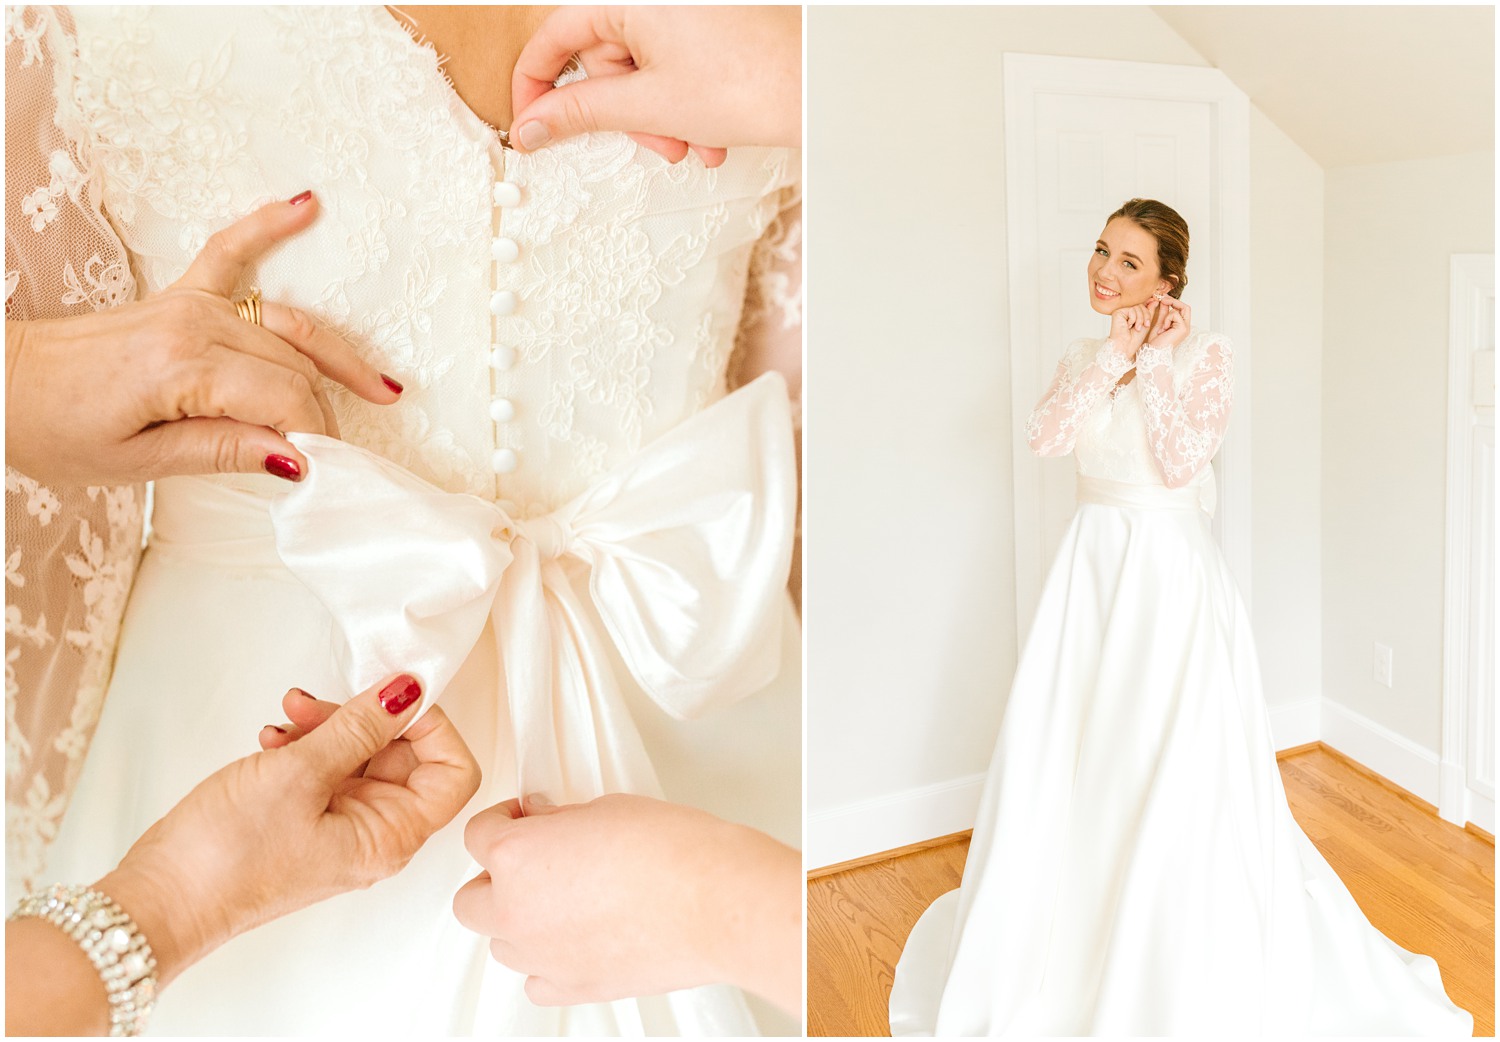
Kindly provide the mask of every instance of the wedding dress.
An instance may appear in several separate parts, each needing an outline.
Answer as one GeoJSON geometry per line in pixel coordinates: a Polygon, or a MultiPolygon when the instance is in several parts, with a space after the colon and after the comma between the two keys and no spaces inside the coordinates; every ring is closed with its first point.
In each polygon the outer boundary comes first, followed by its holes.
{"type": "MultiPolygon", "coordinates": [[[[734,149],[721,169],[667,163],[618,134],[587,135],[526,156],[512,151],[459,100],[436,59],[382,8],[130,8],[8,11],[7,61],[52,76],[53,179],[12,190],[37,241],[93,199],[129,254],[101,308],[173,283],[212,234],[258,206],[311,187],[323,208],[310,229],[272,250],[239,289],[306,308],[406,387],[400,403],[378,408],[328,384],[343,440],[293,434],[311,467],[299,486],[261,475],[156,481],[150,537],[130,591],[104,707],[65,815],[38,879],[94,880],[201,778],[256,746],[289,686],[343,699],[394,671],[413,671],[456,723],[485,772],[480,794],[394,878],[284,918],[232,941],[180,976],[157,1005],[152,1034],[751,1034],[796,1028],[726,985],[590,1006],[540,1008],[451,914],[452,894],[478,870],[462,848],[463,825],[476,810],[527,791],[572,802],[619,790],[664,795],[797,843],[800,836],[800,634],[786,589],[796,505],[793,428],[785,382],[773,372],[736,386],[735,372],[800,339],[799,155],[787,149],[734,149]]],[[[12,813],[10,851],[42,850],[60,807],[12,813]]],[[[39,272],[13,260],[8,223],[7,296],[39,272]]],[[[36,586],[40,570],[25,542],[16,550],[36,586]]],[[[97,277],[103,268],[73,258],[68,271],[97,277]]],[[[28,701],[18,679],[6,705],[28,701]]]]}
{"type": "Polygon", "coordinates": [[[1079,504],[1044,587],[1033,627],[1021,654],[959,888],[934,901],[912,931],[897,968],[889,1007],[892,1035],[1374,1035],[1470,1035],[1472,1018],[1447,1000],[1434,960],[1404,951],[1376,930],[1291,815],[1281,783],[1246,610],[1207,523],[1216,503],[1212,459],[1227,424],[1232,396],[1232,350],[1223,337],[1194,332],[1175,350],[1141,347],[1133,381],[1114,387],[1129,365],[1100,340],[1077,341],[1066,352],[1052,386],[1026,427],[1030,445],[1041,455],[1075,454],[1079,504]]]}

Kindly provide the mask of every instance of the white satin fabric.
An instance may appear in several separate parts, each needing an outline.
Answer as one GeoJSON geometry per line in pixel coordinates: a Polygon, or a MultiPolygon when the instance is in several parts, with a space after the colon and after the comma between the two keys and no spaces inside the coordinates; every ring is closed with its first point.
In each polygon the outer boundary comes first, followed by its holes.
{"type": "Polygon", "coordinates": [[[1248,617],[1192,487],[1172,489],[1083,478],[1079,507],[1052,567],[1014,679],[960,888],[935,901],[912,930],[896,972],[890,1007],[893,1035],[1099,1036],[1124,1035],[1470,1035],[1473,1019],[1446,999],[1434,960],[1407,952],[1376,931],[1291,815],[1279,775],[1248,617]]]}
{"type": "Polygon", "coordinates": [[[290,436],[311,461],[307,476],[272,502],[271,518],[280,560],[325,606],[337,624],[334,656],[350,694],[403,670],[419,677],[431,703],[446,688],[491,622],[518,767],[517,790],[571,803],[622,790],[660,796],[660,789],[615,680],[603,643],[611,640],[641,689],[674,718],[689,718],[732,703],[770,683],[780,662],[780,616],[792,549],[796,488],[795,460],[784,379],[770,372],[678,426],[556,511],[524,520],[477,496],[445,492],[363,448],[313,434],[290,436]],[[590,597],[606,633],[583,610],[565,569],[587,568],[590,597]]]}
{"type": "Polygon", "coordinates": [[[542,1008],[524,998],[524,978],[490,959],[486,940],[461,928],[451,915],[451,896],[479,870],[463,848],[463,825],[482,808],[526,792],[583,800],[606,790],[657,793],[798,842],[784,812],[800,793],[800,641],[785,584],[791,545],[795,468],[784,380],[769,373],[685,421],[548,515],[517,519],[503,505],[439,490],[370,452],[326,439],[293,435],[312,460],[307,479],[294,489],[271,477],[159,482],[151,543],[132,594],[105,716],[52,854],[55,878],[97,879],[205,773],[253,750],[260,726],[283,719],[279,698],[293,684],[327,697],[347,697],[390,673],[413,670],[457,725],[485,773],[472,802],[391,880],[307,908],[236,938],[184,973],[159,1002],[149,1032],[159,1035],[277,1034],[376,1037],[606,1035],[736,1036],[795,1032],[794,1024],[727,985],[594,1005],[542,1008]],[[145,739],[170,756],[142,757],[145,739]]]}

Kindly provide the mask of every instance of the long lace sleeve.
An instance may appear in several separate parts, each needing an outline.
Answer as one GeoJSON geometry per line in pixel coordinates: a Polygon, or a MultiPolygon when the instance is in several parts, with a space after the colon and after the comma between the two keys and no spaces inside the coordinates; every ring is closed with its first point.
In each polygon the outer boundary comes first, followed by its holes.
{"type": "Polygon", "coordinates": [[[1072,451],[1079,428],[1117,380],[1131,367],[1131,362],[1115,353],[1108,341],[1094,353],[1097,340],[1081,339],[1069,346],[1058,366],[1053,382],[1028,419],[1025,428],[1029,446],[1036,455],[1045,457],[1064,456],[1072,451]]]}
{"type": "Polygon", "coordinates": [[[1167,487],[1185,486],[1211,460],[1222,441],[1228,423],[1233,391],[1232,348],[1226,337],[1205,335],[1199,344],[1190,346],[1191,358],[1185,377],[1180,380],[1174,375],[1174,351],[1143,344],[1137,356],[1137,378],[1142,381],[1141,393],[1149,442],[1167,487]]]}
{"type": "MultiPolygon", "coordinates": [[[[93,732],[109,678],[119,627],[141,547],[143,487],[51,488],[7,466],[5,487],[7,903],[36,883],[47,843],[55,834],[93,732]]],[[[5,266],[7,322],[59,318],[111,307],[134,298],[135,286],[124,249],[99,210],[100,178],[87,153],[59,127],[70,122],[55,104],[73,51],[66,11],[11,7],[6,9],[5,134],[5,266]]]]}
{"type": "Polygon", "coordinates": [[[762,373],[774,369],[786,376],[795,416],[800,429],[802,310],[802,211],[800,190],[795,186],[784,188],[779,211],[753,248],[743,309],[728,378],[730,389],[743,385],[762,373]]]}
{"type": "MultiPolygon", "coordinates": [[[[802,304],[802,214],[800,185],[783,188],[779,211],[753,249],[743,311],[727,380],[731,388],[741,386],[766,371],[777,370],[786,378],[796,430],[799,482],[801,468],[802,304]]],[[[797,541],[794,550],[789,587],[800,605],[800,498],[799,494],[797,541]]]]}

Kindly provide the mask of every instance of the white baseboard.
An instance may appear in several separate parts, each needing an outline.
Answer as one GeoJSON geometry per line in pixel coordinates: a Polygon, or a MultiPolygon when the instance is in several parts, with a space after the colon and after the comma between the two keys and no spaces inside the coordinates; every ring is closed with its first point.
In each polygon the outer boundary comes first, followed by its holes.
{"type": "Polygon", "coordinates": [[[1438,753],[1428,749],[1339,703],[1325,697],[1321,704],[1321,739],[1324,743],[1420,798],[1437,806],[1441,798],[1441,765],[1438,753]]]}
{"type": "Polygon", "coordinates": [[[1470,823],[1494,836],[1496,823],[1495,800],[1472,790],[1468,787],[1465,769],[1462,764],[1444,760],[1440,766],[1441,798],[1438,803],[1439,813],[1443,819],[1461,827],[1470,823]]]}
{"type": "Polygon", "coordinates": [[[911,789],[810,814],[807,819],[804,858],[805,869],[811,870],[864,857],[973,828],[985,777],[980,773],[932,785],[911,789]]]}
{"type": "Polygon", "coordinates": [[[1443,761],[1440,765],[1440,798],[1437,804],[1440,816],[1451,823],[1461,826],[1467,821],[1466,793],[1466,773],[1462,764],[1450,761],[1443,761]]]}
{"type": "Polygon", "coordinates": [[[1309,744],[1319,740],[1321,727],[1321,699],[1314,697],[1302,701],[1271,707],[1269,711],[1273,743],[1277,751],[1309,744]]]}
{"type": "Polygon", "coordinates": [[[1496,830],[1496,810],[1495,801],[1470,792],[1466,816],[1469,822],[1493,836],[1496,830]]]}

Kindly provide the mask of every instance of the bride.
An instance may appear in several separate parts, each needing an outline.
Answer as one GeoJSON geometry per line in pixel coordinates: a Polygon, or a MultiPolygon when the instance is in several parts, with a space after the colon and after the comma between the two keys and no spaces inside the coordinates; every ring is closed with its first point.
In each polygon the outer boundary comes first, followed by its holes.
{"type": "MultiPolygon", "coordinates": [[[[527,793],[570,804],[618,790],[668,797],[796,843],[800,835],[800,637],[785,585],[792,548],[795,473],[786,383],[760,361],[798,340],[798,156],[788,149],[733,149],[721,167],[667,163],[622,134],[585,135],[524,155],[507,147],[508,97],[498,93],[540,12],[522,7],[415,11],[451,63],[382,7],[96,8],[10,14],[6,42],[50,63],[52,84],[43,119],[124,247],[117,281],[149,295],[176,281],[211,234],[265,202],[312,189],[321,207],[313,227],[272,251],[240,288],[314,313],[405,390],[398,403],[375,407],[332,383],[325,388],[343,440],[291,433],[310,469],[296,484],[267,475],[169,478],[156,482],[149,543],[129,592],[104,709],[45,866],[47,878],[94,879],[202,776],[250,750],[260,726],[283,715],[270,695],[293,686],[352,695],[377,675],[415,671],[462,732],[484,769],[484,785],[464,812],[392,880],[302,911],[230,943],[181,976],[151,1026],[159,1034],[752,1034],[791,1027],[724,985],[589,1006],[543,1009],[451,914],[452,896],[476,871],[463,846],[463,824],[475,811],[527,793]]],[[[39,814],[34,835],[15,849],[38,849],[52,819],[39,814]]]]}
{"type": "Polygon", "coordinates": [[[1109,217],[1087,269],[1091,307],[1111,319],[1109,338],[1071,344],[1026,429],[1031,449],[1043,456],[1076,455],[1079,504],[1046,583],[1014,680],[959,890],[936,900],[914,927],[897,969],[890,1005],[892,1035],[1209,1035],[1231,1030],[1267,1035],[1470,1035],[1473,1019],[1447,1000],[1433,959],[1406,952],[1374,929],[1290,814],[1279,775],[1247,615],[1207,523],[1216,503],[1212,458],[1227,428],[1233,389],[1233,354],[1224,336],[1192,330],[1185,302],[1188,229],[1179,214],[1159,201],[1132,199],[1109,217]]]}

